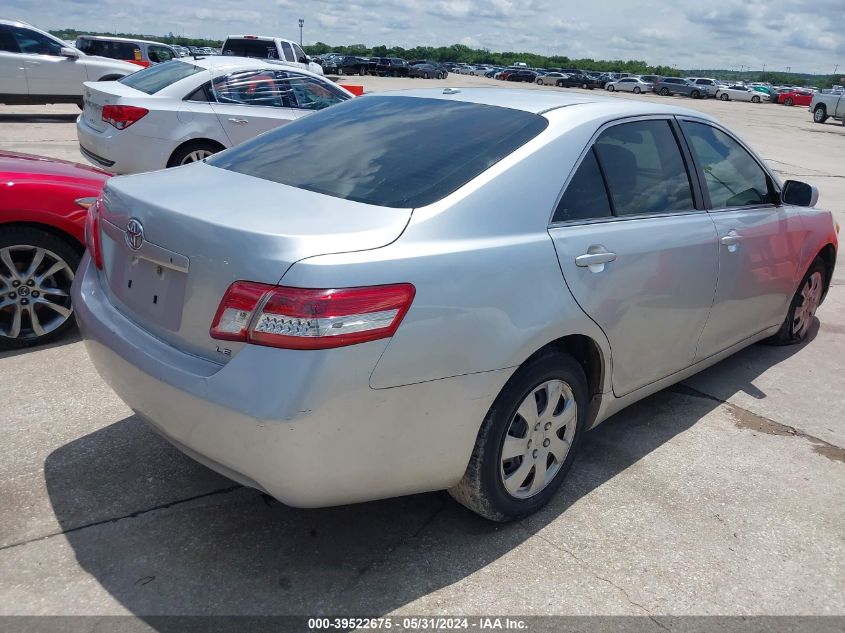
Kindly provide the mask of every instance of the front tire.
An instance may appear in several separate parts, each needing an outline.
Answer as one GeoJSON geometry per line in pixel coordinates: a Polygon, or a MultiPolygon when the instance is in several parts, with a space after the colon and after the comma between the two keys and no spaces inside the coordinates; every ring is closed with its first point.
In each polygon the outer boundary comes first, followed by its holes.
{"type": "Polygon", "coordinates": [[[784,100],[783,104],[786,106],[792,106],[793,104],[794,103],[792,98],[788,98],[784,100]]]}
{"type": "Polygon", "coordinates": [[[499,522],[512,521],[536,512],[551,499],[567,473],[575,457],[586,424],[588,395],[586,380],[581,366],[568,353],[546,352],[529,361],[512,376],[495,400],[482,424],[464,478],[448,492],[457,501],[480,516],[499,522]]]}
{"type": "Polygon", "coordinates": [[[761,100],[759,96],[753,96],[750,100],[754,103],[760,103],[761,100]]]}
{"type": "MultiPolygon", "coordinates": [[[[813,119],[815,123],[819,123],[821,124],[825,123],[828,117],[825,106],[819,105],[814,109],[813,114],[813,119]]],[[[845,121],[845,119],[842,120],[845,121]]]]}
{"type": "Polygon", "coordinates": [[[13,227],[0,229],[0,350],[5,350],[47,343],[60,337],[73,326],[70,290],[75,271],[81,259],[81,249],[72,241],[34,227],[13,227]]]}
{"type": "Polygon", "coordinates": [[[615,86],[611,85],[608,85],[607,88],[608,91],[613,92],[615,91],[615,86]]]}
{"type": "Polygon", "coordinates": [[[701,98],[701,93],[697,90],[693,90],[690,95],[692,99],[697,99],[701,98]]]}
{"type": "Polygon", "coordinates": [[[640,94],[641,92],[641,90],[638,85],[633,88],[633,93],[636,94],[640,94]]]}
{"type": "Polygon", "coordinates": [[[723,93],[723,94],[720,95],[720,100],[724,101],[728,101],[729,100],[729,96],[728,95],[723,93]]]}
{"type": "Polygon", "coordinates": [[[666,88],[662,88],[659,92],[660,95],[666,97],[666,96],[670,96],[670,93],[668,89],[666,88]]]}
{"type": "Polygon", "coordinates": [[[822,259],[816,257],[802,280],[791,302],[787,315],[778,332],[764,342],[773,345],[786,345],[798,343],[805,339],[811,326],[816,312],[821,302],[828,272],[827,267],[822,259]]]}

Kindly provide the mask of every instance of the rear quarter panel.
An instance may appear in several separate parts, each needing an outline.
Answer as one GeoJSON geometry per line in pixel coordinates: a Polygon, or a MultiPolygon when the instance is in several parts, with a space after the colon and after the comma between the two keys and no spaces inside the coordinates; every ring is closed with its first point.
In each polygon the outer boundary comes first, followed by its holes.
{"type": "Polygon", "coordinates": [[[53,227],[68,235],[80,244],[84,244],[84,222],[88,211],[75,204],[76,198],[98,196],[102,188],[102,184],[93,184],[89,185],[77,184],[30,182],[16,182],[10,187],[4,187],[5,191],[0,203],[0,225],[19,222],[40,224],[53,227]]]}
{"type": "Polygon", "coordinates": [[[285,285],[308,287],[342,287],[409,282],[418,290],[411,308],[372,373],[369,384],[374,388],[386,388],[518,366],[545,344],[568,334],[584,334],[597,342],[607,360],[611,355],[603,332],[581,311],[566,287],[547,226],[557,197],[578,155],[600,123],[591,121],[582,123],[564,137],[543,134],[454,193],[431,206],[415,210],[406,231],[392,244],[375,250],[310,258],[296,262],[280,281],[285,285]]]}

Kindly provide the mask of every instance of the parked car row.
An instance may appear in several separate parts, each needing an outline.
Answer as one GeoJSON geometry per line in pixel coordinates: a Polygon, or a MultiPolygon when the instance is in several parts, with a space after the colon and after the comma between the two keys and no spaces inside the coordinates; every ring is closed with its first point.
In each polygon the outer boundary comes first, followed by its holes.
{"type": "Polygon", "coordinates": [[[336,75],[370,75],[390,77],[415,77],[427,79],[445,79],[450,72],[444,65],[432,60],[414,60],[408,61],[395,57],[364,57],[336,54],[327,54],[314,59],[321,65],[324,73],[336,75]]]}

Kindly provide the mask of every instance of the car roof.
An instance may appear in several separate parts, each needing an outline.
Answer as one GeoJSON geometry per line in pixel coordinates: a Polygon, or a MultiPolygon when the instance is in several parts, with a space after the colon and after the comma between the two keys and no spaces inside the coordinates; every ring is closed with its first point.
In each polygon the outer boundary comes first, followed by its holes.
{"type": "Polygon", "coordinates": [[[213,72],[220,72],[235,71],[241,69],[275,69],[280,70],[287,69],[302,74],[325,79],[323,77],[297,66],[292,63],[281,60],[243,57],[224,55],[216,55],[199,58],[187,57],[170,60],[179,63],[188,63],[213,72]]]}
{"type": "Polygon", "coordinates": [[[375,96],[412,97],[460,101],[508,108],[538,114],[565,107],[595,104],[601,106],[604,112],[622,115],[684,115],[707,119],[712,118],[696,110],[649,101],[639,101],[611,96],[523,89],[515,89],[491,87],[489,88],[448,88],[444,89],[432,88],[384,92],[367,95],[358,98],[368,98],[375,96]]]}
{"type": "Polygon", "coordinates": [[[161,42],[134,38],[128,38],[111,36],[95,35],[78,35],[77,39],[83,38],[88,39],[108,41],[115,41],[135,43],[153,44],[162,46],[173,47],[172,45],[161,42]]]}
{"type": "Polygon", "coordinates": [[[255,35],[228,35],[226,39],[227,41],[230,39],[241,39],[263,41],[283,42],[287,42],[292,44],[295,43],[293,40],[271,36],[255,35]]]}

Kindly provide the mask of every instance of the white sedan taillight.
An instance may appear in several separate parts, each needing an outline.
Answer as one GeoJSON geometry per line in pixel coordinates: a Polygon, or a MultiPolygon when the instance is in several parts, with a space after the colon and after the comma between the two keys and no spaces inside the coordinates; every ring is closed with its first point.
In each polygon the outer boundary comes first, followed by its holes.
{"type": "Polygon", "coordinates": [[[414,286],[406,283],[380,286],[334,289],[310,289],[268,285],[253,282],[237,281],[229,287],[220,304],[210,330],[211,338],[240,341],[267,346],[294,349],[324,349],[345,346],[389,337],[394,334],[416,295],[414,286]]]}

